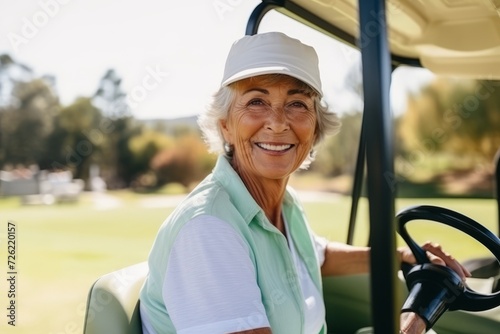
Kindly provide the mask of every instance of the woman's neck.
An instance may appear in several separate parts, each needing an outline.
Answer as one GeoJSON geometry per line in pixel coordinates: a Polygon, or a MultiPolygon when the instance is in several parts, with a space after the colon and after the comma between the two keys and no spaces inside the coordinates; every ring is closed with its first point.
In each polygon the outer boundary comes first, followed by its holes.
{"type": "Polygon", "coordinates": [[[233,167],[239,175],[250,193],[257,203],[263,210],[270,222],[283,233],[285,232],[284,222],[282,216],[282,204],[286,189],[288,179],[279,179],[275,180],[273,179],[257,178],[244,172],[244,171],[233,165],[233,167]]]}

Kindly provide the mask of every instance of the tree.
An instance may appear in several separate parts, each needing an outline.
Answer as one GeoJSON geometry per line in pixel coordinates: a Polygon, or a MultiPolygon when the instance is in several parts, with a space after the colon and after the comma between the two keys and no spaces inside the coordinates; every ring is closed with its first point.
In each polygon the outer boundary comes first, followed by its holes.
{"type": "Polygon", "coordinates": [[[316,160],[311,166],[311,170],[319,172],[326,177],[337,176],[343,174],[352,174],[356,160],[357,154],[357,148],[359,144],[362,117],[362,113],[354,113],[350,114],[345,114],[341,117],[342,127],[340,133],[332,137],[327,137],[319,148],[316,160]]]}
{"type": "Polygon", "coordinates": [[[476,161],[491,162],[500,145],[500,101],[499,97],[500,85],[498,81],[469,81],[439,78],[422,90],[421,94],[410,98],[407,111],[401,119],[397,134],[404,144],[403,148],[406,153],[415,155],[418,151],[422,159],[437,153],[446,152],[459,156],[467,156],[476,161]]]}
{"type": "Polygon", "coordinates": [[[159,185],[176,182],[188,187],[202,179],[209,174],[215,164],[216,157],[208,152],[205,144],[201,139],[198,133],[191,133],[178,137],[173,147],[163,150],[156,154],[151,161],[151,168],[156,174],[159,185]]]}
{"type": "Polygon", "coordinates": [[[103,157],[102,161],[103,175],[107,183],[109,188],[121,188],[128,187],[134,178],[135,172],[129,168],[129,164],[133,161],[133,156],[128,144],[129,140],[134,136],[140,133],[141,129],[131,116],[130,109],[126,99],[126,95],[121,88],[121,84],[122,80],[115,70],[109,69],[100,80],[98,88],[92,98],[93,105],[100,110],[106,122],[109,126],[106,135],[107,140],[103,148],[103,157]]]}
{"type": "Polygon", "coordinates": [[[62,108],[55,121],[56,125],[54,130],[48,140],[52,145],[47,146],[48,150],[47,155],[53,161],[46,161],[47,167],[53,169],[69,169],[73,171],[74,177],[88,181],[91,164],[99,161],[99,154],[106,141],[106,137],[109,130],[99,110],[93,106],[90,99],[81,97],[76,99],[71,105],[62,108]]]}
{"type": "Polygon", "coordinates": [[[4,104],[0,112],[0,163],[3,165],[7,163],[14,164],[39,164],[43,159],[46,139],[53,129],[53,118],[60,107],[58,97],[53,89],[47,81],[41,78],[36,78],[25,82],[12,80],[11,100],[4,104]]]}
{"type": "Polygon", "coordinates": [[[363,86],[361,68],[361,59],[357,58],[351,65],[345,77],[345,83],[346,91],[339,94],[339,98],[348,99],[350,102],[349,110],[345,110],[341,115],[341,120],[342,126],[339,134],[332,137],[327,137],[319,148],[316,160],[311,166],[311,171],[316,171],[327,177],[336,176],[347,173],[352,174],[356,160],[359,143],[361,128],[363,101],[363,86]]]}
{"type": "Polygon", "coordinates": [[[99,82],[98,88],[92,98],[93,104],[102,111],[103,116],[113,119],[128,117],[130,116],[130,108],[126,100],[126,95],[121,86],[121,79],[114,69],[108,69],[99,82]]]}
{"type": "Polygon", "coordinates": [[[15,93],[16,85],[20,83],[26,83],[36,79],[32,69],[25,65],[17,62],[8,54],[0,55],[0,109],[4,109],[8,107],[14,107],[19,101],[15,93]]]}
{"type": "Polygon", "coordinates": [[[351,109],[347,112],[354,113],[358,113],[363,111],[364,98],[363,85],[362,64],[360,54],[351,64],[345,78],[345,82],[346,92],[348,96],[343,96],[343,98],[349,98],[351,101],[351,109]]]}
{"type": "Polygon", "coordinates": [[[131,137],[128,143],[129,148],[134,158],[133,163],[135,173],[139,174],[149,170],[151,159],[160,151],[170,149],[174,146],[174,139],[154,130],[147,129],[141,131],[141,133],[131,137]]]}

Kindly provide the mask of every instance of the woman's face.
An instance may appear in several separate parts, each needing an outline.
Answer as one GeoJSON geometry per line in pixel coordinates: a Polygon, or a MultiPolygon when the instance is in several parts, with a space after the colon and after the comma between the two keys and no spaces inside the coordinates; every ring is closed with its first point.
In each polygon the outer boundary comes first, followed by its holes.
{"type": "Polygon", "coordinates": [[[229,111],[227,120],[221,121],[221,126],[225,141],[234,146],[233,163],[239,173],[254,177],[273,179],[279,179],[286,178],[300,166],[310,152],[315,140],[315,130],[317,120],[313,98],[300,82],[284,75],[280,80],[266,80],[266,76],[260,76],[249,79],[242,80],[235,85],[235,98],[229,111]]]}

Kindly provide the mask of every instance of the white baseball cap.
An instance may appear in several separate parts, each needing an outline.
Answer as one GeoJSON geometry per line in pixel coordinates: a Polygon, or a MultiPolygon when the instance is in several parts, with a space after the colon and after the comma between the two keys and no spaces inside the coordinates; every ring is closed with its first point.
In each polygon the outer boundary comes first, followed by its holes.
{"type": "Polygon", "coordinates": [[[227,57],[221,86],[226,86],[234,82],[247,78],[259,75],[270,74],[285,74],[300,80],[307,84],[323,96],[318,64],[319,64],[317,53],[312,47],[304,44],[297,39],[292,38],[280,32],[268,32],[244,37],[236,41],[232,46],[227,57]]]}

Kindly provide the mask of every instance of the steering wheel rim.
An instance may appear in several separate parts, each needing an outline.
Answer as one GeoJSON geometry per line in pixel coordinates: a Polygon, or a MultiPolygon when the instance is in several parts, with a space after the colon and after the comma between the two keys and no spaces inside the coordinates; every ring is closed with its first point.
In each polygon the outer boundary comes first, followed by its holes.
{"type": "MultiPolygon", "coordinates": [[[[459,230],[473,238],[487,248],[495,257],[500,263],[500,239],[485,227],[474,220],[464,215],[452,210],[440,207],[427,205],[409,207],[396,215],[398,232],[407,244],[415,256],[416,260],[422,266],[418,269],[424,270],[432,266],[424,251],[410,236],[406,228],[406,223],[413,220],[429,220],[447,225],[459,230]]],[[[480,294],[472,290],[465,285],[463,293],[448,304],[448,310],[482,311],[496,307],[500,304],[500,291],[489,295],[480,294]]],[[[449,275],[458,275],[450,270],[449,275]]]]}

